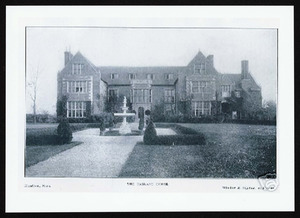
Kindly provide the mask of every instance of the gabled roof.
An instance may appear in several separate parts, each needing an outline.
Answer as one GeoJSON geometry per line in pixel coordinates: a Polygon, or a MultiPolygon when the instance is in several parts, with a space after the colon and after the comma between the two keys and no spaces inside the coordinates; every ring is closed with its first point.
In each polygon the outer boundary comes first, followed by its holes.
{"type": "Polygon", "coordinates": [[[261,89],[261,88],[255,81],[251,74],[249,72],[248,77],[248,79],[245,79],[241,80],[241,87],[246,91],[260,91],[261,89]]]}
{"type": "Polygon", "coordinates": [[[188,66],[193,66],[193,65],[205,62],[206,58],[200,50],[193,59],[189,62],[188,66]]]}
{"type": "Polygon", "coordinates": [[[94,64],[93,64],[86,58],[82,55],[80,51],[78,51],[70,60],[64,67],[65,68],[61,71],[63,72],[68,69],[70,70],[71,68],[70,64],[78,62],[86,62],[95,72],[99,72],[98,71],[94,64]]]}

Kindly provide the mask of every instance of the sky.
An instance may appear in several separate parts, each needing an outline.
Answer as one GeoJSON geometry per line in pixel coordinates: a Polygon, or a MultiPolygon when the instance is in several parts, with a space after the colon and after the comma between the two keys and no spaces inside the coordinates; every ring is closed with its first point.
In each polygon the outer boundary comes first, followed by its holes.
{"type": "MultiPolygon", "coordinates": [[[[69,50],[74,54],[79,51],[94,64],[97,66],[186,66],[200,50],[206,56],[211,54],[214,55],[214,65],[218,72],[223,73],[232,73],[237,74],[241,73],[241,60],[249,60],[249,70],[257,83],[261,86],[263,100],[271,100],[276,101],[277,81],[277,33],[275,29],[170,29],[120,28],[80,28],[28,27],[26,31],[26,81],[32,80],[34,74],[38,68],[39,74],[37,88],[37,112],[42,113],[46,111],[51,114],[55,114],[56,110],[57,84],[57,73],[63,69],[64,63],[64,51],[69,50]]],[[[32,101],[29,96],[30,89],[26,90],[26,113],[32,113],[32,101]]]]}

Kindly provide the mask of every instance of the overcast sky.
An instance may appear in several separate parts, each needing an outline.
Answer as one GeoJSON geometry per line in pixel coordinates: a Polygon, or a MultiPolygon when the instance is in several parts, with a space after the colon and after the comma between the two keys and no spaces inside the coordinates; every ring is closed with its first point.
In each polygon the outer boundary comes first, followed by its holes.
{"type": "MultiPolygon", "coordinates": [[[[206,56],[212,54],[214,55],[215,68],[221,73],[235,73],[237,74],[241,72],[241,60],[249,60],[249,69],[255,80],[262,88],[262,95],[264,100],[276,100],[277,60],[277,33],[275,29],[133,29],[99,28],[36,28],[27,28],[27,76],[29,81],[32,76],[31,73],[36,70],[38,65],[41,70],[38,82],[37,105],[38,112],[47,111],[53,115],[56,110],[57,84],[57,72],[63,69],[64,61],[64,52],[68,47],[74,55],[78,50],[93,63],[97,66],[184,66],[189,63],[199,50],[206,56]]],[[[32,113],[32,103],[27,92],[26,107],[26,113],[32,113]]]]}

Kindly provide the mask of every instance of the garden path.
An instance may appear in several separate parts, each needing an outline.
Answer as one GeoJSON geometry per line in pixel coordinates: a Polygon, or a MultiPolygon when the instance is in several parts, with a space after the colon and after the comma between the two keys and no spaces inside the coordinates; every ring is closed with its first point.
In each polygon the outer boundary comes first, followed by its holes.
{"type": "MultiPolygon", "coordinates": [[[[99,129],[87,129],[73,133],[73,141],[80,141],[84,143],[51,157],[44,161],[38,163],[26,169],[26,176],[31,177],[90,177],[88,178],[97,177],[117,177],[136,144],[143,141],[143,136],[99,136],[99,129]]],[[[157,132],[159,135],[164,134],[176,134],[172,129],[159,129],[158,127],[157,132]]],[[[134,125],[132,129],[136,128],[134,125]]]]}
{"type": "Polygon", "coordinates": [[[99,136],[99,129],[88,129],[73,133],[73,141],[82,141],[83,143],[79,145],[54,156],[49,159],[27,168],[26,172],[26,176],[33,177],[117,177],[123,165],[137,142],[143,140],[141,136],[127,136],[126,138],[118,136],[99,136]]]}

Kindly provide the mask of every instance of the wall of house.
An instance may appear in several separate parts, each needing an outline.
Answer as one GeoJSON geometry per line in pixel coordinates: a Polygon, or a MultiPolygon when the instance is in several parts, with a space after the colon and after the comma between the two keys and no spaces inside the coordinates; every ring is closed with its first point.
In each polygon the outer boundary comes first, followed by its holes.
{"type": "Polygon", "coordinates": [[[118,96],[122,96],[120,95],[126,96],[126,98],[130,98],[130,92],[131,86],[129,85],[123,86],[125,85],[108,85],[107,90],[108,88],[108,92],[107,95],[109,95],[109,90],[112,89],[117,89],[118,91],[118,96]]]}
{"type": "MultiPolygon", "coordinates": [[[[105,75],[109,81],[105,81],[101,80],[101,75],[98,69],[85,59],[81,54],[73,56],[66,55],[65,67],[57,76],[57,96],[59,100],[63,95],[67,95],[69,101],[84,101],[91,102],[91,114],[98,114],[105,111],[105,104],[109,95],[108,91],[111,89],[118,89],[119,96],[124,95],[130,99],[130,90],[132,89],[131,80],[129,80],[127,71],[136,74],[136,79],[145,79],[147,73],[155,73],[155,79],[151,81],[152,99],[151,104],[145,104],[145,110],[150,105],[151,109],[164,102],[165,89],[175,88],[175,100],[176,110],[178,113],[178,101],[192,97],[191,101],[209,101],[213,103],[212,114],[220,113],[220,105],[223,100],[221,86],[224,85],[230,85],[232,91],[239,87],[243,90],[241,93],[243,100],[243,109],[246,113],[250,113],[261,108],[262,99],[260,90],[248,72],[248,62],[244,61],[242,65],[242,73],[239,77],[231,76],[224,77],[215,70],[214,65],[213,54],[206,57],[199,53],[186,67],[170,68],[161,68],[157,67],[151,68],[137,68],[135,73],[135,68],[121,68],[117,68],[112,71],[114,74],[115,70],[119,74],[119,78],[114,80],[110,79],[110,70],[105,75]],[[67,81],[75,81],[80,80],[88,81],[88,93],[67,93],[67,81]],[[192,93],[191,86],[191,81],[207,81],[208,85],[205,89],[205,93],[192,93]],[[84,63],[81,76],[72,74],[72,63],[84,63]],[[195,64],[202,64],[205,63],[205,73],[198,74],[194,72],[195,68],[195,64]],[[163,76],[167,73],[174,73],[174,80],[168,80],[163,76]],[[247,79],[241,79],[244,78],[247,73],[247,79]],[[238,87],[240,83],[240,81],[242,86],[238,87]]],[[[143,106],[141,103],[137,106],[143,106]]]]}

